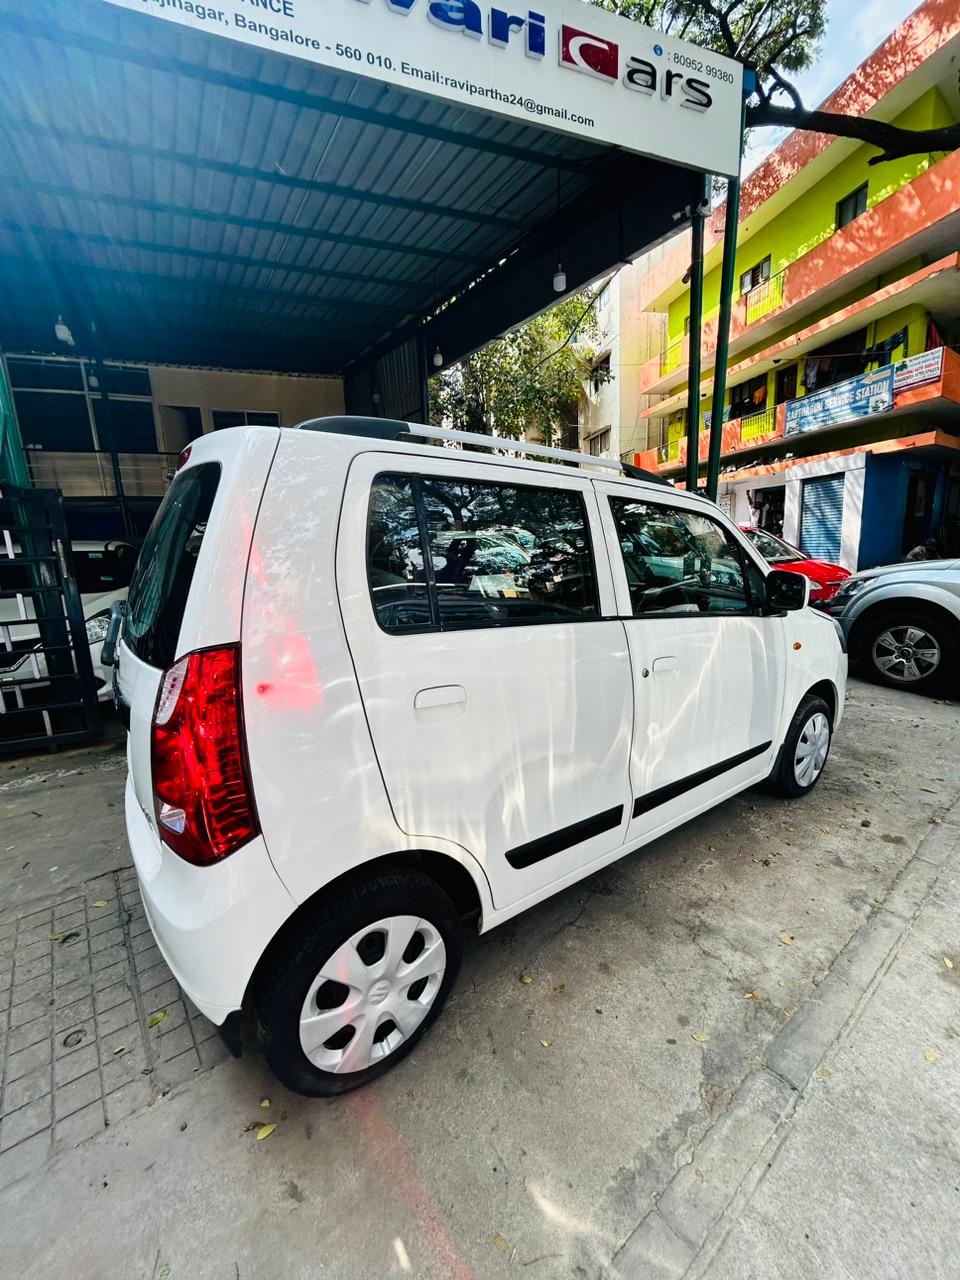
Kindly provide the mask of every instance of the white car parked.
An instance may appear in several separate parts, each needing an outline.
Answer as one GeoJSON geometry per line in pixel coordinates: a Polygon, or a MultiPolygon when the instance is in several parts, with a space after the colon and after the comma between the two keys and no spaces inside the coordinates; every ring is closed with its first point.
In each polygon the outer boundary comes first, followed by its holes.
{"type": "MultiPolygon", "coordinates": [[[[112,605],[125,599],[137,557],[137,548],[125,541],[72,541],[71,550],[76,584],[80,593],[98,698],[102,701],[110,701],[112,694],[111,673],[100,662],[102,644],[107,632],[112,605]]],[[[23,596],[0,599],[0,685],[35,685],[47,679],[47,668],[40,642],[40,628],[33,621],[35,614],[33,598],[28,592],[30,581],[24,566],[23,596]]]]}
{"type": "MultiPolygon", "coordinates": [[[[552,451],[585,469],[424,444],[435,437],[493,448],[491,440],[379,420],[341,418],[312,421],[295,430],[255,427],[219,432],[191,444],[143,546],[117,651],[116,696],[129,718],[126,822],[146,908],[158,945],[187,994],[239,1052],[241,1011],[252,1013],[267,1060],[283,1083],[306,1094],[338,1094],[375,1078],[407,1054],[439,1012],[459,971],[463,926],[486,931],[743,789],[767,780],[786,797],[806,795],[821,775],[844,704],[846,658],[833,621],[805,607],[810,584],[799,575],[769,569],[736,527],[708,500],[622,474],[619,464],[552,451]]],[[[509,445],[514,453],[550,454],[539,446],[509,445]]]]}

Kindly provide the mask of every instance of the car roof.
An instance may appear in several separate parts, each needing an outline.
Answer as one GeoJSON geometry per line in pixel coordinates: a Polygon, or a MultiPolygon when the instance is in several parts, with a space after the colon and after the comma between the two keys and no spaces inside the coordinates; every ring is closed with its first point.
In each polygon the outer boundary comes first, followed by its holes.
{"type": "MultiPolygon", "coordinates": [[[[304,437],[349,439],[357,443],[356,454],[373,449],[407,455],[413,454],[436,460],[438,445],[417,437],[415,433],[420,424],[383,419],[344,416],[310,420],[297,425],[293,430],[304,437]]],[[[513,443],[535,449],[535,443],[491,436],[482,438],[490,452],[461,448],[452,431],[450,442],[438,441],[445,454],[455,453],[459,461],[535,471],[558,478],[561,474],[569,478],[570,466],[551,461],[541,461],[529,455],[504,456],[493,451],[498,448],[509,450],[513,443]]],[[[718,510],[716,504],[704,495],[688,493],[653,473],[632,474],[609,467],[610,459],[595,459],[587,455],[576,455],[584,466],[596,466],[596,471],[584,472],[590,479],[626,484],[643,490],[648,497],[662,500],[669,494],[718,510]]],[[[257,428],[236,428],[235,430],[253,430],[257,428]]]]}

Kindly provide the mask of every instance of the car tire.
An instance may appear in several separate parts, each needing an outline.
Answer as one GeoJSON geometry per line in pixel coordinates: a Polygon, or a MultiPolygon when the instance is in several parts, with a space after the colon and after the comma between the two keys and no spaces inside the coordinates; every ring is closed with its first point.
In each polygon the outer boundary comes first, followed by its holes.
{"type": "Polygon", "coordinates": [[[829,706],[821,697],[811,694],[804,697],[790,723],[774,772],[768,782],[768,787],[774,794],[787,798],[796,799],[808,794],[818,782],[823,773],[832,740],[833,720],[829,706]]]}
{"type": "Polygon", "coordinates": [[[901,611],[886,614],[869,625],[864,635],[859,654],[864,672],[872,679],[889,687],[919,692],[937,689],[951,671],[955,671],[960,648],[956,631],[945,618],[934,613],[907,608],[901,611]]]}
{"type": "Polygon", "coordinates": [[[294,1092],[315,1096],[335,1096],[365,1085],[391,1069],[411,1051],[438,1016],[455,981],[462,955],[462,927],[453,903],[432,879],[416,871],[388,871],[354,882],[324,897],[294,920],[256,981],[252,1005],[265,1058],[278,1079],[294,1092]]]}

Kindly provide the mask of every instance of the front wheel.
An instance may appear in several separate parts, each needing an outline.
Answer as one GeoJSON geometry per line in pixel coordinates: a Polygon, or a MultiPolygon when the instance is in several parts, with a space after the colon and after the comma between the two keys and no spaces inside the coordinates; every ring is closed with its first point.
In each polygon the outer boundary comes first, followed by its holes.
{"type": "Polygon", "coordinates": [[[810,792],[821,776],[828,756],[832,738],[832,715],[829,707],[823,699],[815,695],[807,695],[802,701],[790,724],[778,761],[777,767],[769,782],[770,789],[776,794],[789,798],[799,798],[810,792]]]}
{"type": "Polygon", "coordinates": [[[461,926],[452,902],[432,880],[417,872],[385,872],[339,890],[298,920],[258,981],[253,1003],[265,1056],[275,1075],[290,1088],[305,1095],[337,1095],[366,1084],[386,1072],[410,1052],[440,1012],[458,973],[462,944],[461,926]]]}
{"type": "Polygon", "coordinates": [[[862,653],[869,674],[878,681],[890,687],[920,691],[934,688],[953,665],[957,650],[957,641],[944,620],[919,613],[889,615],[872,626],[865,638],[862,653]]]}

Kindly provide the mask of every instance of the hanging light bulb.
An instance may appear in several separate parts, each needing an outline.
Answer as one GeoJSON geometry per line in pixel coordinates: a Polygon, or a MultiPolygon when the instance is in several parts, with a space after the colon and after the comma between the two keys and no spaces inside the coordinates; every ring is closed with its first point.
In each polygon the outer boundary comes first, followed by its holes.
{"type": "Polygon", "coordinates": [[[553,288],[556,293],[561,294],[565,292],[567,288],[567,275],[563,268],[562,263],[558,263],[557,269],[553,277],[553,288]]]}
{"type": "Polygon", "coordinates": [[[56,323],[54,327],[54,333],[57,340],[71,347],[75,345],[74,339],[71,331],[68,326],[64,321],[62,315],[58,315],[56,323]]]}
{"type": "Polygon", "coordinates": [[[443,366],[444,360],[442,353],[438,345],[434,352],[432,359],[433,365],[438,369],[443,366]]]}

